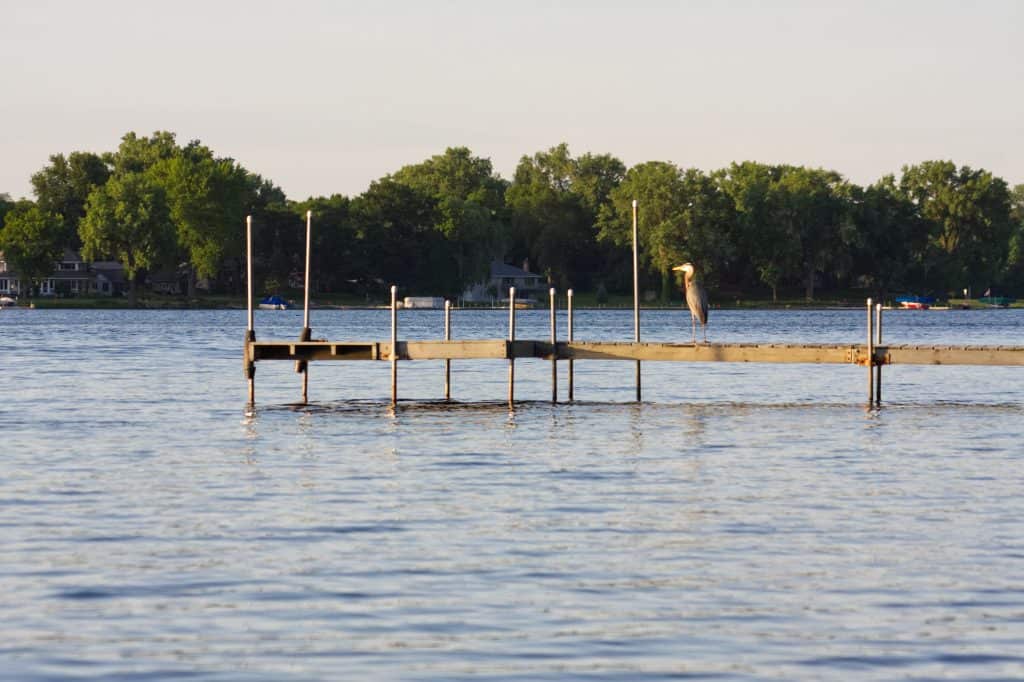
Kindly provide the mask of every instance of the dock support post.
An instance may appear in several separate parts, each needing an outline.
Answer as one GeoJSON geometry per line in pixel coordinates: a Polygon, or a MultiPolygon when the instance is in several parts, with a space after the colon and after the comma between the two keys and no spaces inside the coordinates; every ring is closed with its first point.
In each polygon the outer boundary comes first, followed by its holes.
{"type": "MultiPolygon", "coordinates": [[[[634,299],[634,342],[639,344],[640,338],[639,299],[638,258],[638,219],[637,214],[638,206],[638,202],[635,198],[632,202],[632,225],[633,259],[634,299]]],[[[637,360],[635,366],[636,402],[641,402],[641,361],[637,360]]]]}
{"type": "Polygon", "coordinates": [[[247,301],[247,329],[245,337],[245,372],[248,382],[248,405],[254,406],[254,387],[255,363],[253,359],[251,343],[255,341],[253,293],[254,288],[253,277],[252,215],[248,215],[246,219],[247,301]]]}
{"type": "MultiPolygon", "coordinates": [[[[882,398],[882,364],[876,365],[875,392],[875,402],[880,407],[882,398]]],[[[882,303],[876,303],[876,339],[877,345],[883,344],[882,333],[882,303]]]]}
{"type": "Polygon", "coordinates": [[[872,298],[867,298],[867,357],[868,379],[868,407],[872,406],[874,401],[874,341],[873,318],[873,311],[872,298]]]}
{"type": "Polygon", "coordinates": [[[392,285],[391,290],[391,394],[391,402],[394,407],[397,403],[397,362],[398,358],[397,347],[397,286],[392,285]]]}
{"type": "MultiPolygon", "coordinates": [[[[567,341],[571,344],[573,340],[573,290],[568,288],[567,295],[567,341]]],[[[574,400],[574,365],[572,357],[568,361],[568,377],[567,381],[568,387],[568,399],[570,403],[574,400]]]]}
{"type": "Polygon", "coordinates": [[[255,364],[252,355],[252,344],[255,340],[254,330],[248,329],[245,335],[244,364],[244,370],[248,385],[248,404],[250,407],[254,406],[255,399],[254,390],[255,364]]]}
{"type": "Polygon", "coordinates": [[[557,363],[556,340],[556,303],[555,288],[549,288],[550,306],[550,329],[552,349],[552,364],[551,368],[552,386],[552,403],[557,403],[557,363]]]}
{"type": "MultiPolygon", "coordinates": [[[[310,288],[311,238],[311,213],[309,209],[306,214],[306,249],[304,291],[304,316],[303,327],[299,337],[300,342],[311,340],[310,315],[310,300],[309,296],[310,288]]],[[[304,360],[298,360],[295,367],[295,371],[302,374],[302,404],[308,404],[308,362],[304,360]]]]}
{"type": "MultiPolygon", "coordinates": [[[[451,301],[446,299],[444,306],[444,337],[445,341],[451,341],[451,321],[450,317],[451,305],[451,301]]],[[[451,363],[449,358],[444,361],[445,370],[444,387],[444,397],[446,401],[450,400],[450,385],[451,363]]]]}
{"type": "Polygon", "coordinates": [[[514,405],[514,387],[515,365],[515,351],[514,347],[515,339],[515,287],[510,287],[509,292],[509,360],[508,383],[508,402],[511,409],[514,405]]]}

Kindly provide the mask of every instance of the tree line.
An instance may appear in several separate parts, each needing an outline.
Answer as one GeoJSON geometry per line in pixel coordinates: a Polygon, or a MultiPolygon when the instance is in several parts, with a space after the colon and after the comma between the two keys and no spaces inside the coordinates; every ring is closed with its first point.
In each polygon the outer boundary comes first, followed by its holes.
{"type": "Polygon", "coordinates": [[[123,265],[134,298],[136,282],[145,274],[168,269],[181,273],[192,296],[196,282],[203,279],[213,292],[244,293],[244,218],[254,216],[254,267],[261,292],[285,288],[304,267],[306,211],[313,212],[313,289],[379,298],[392,283],[409,292],[455,297],[468,286],[485,280],[491,260],[528,264],[559,288],[627,294],[632,290],[632,201],[638,201],[641,284],[667,300],[678,295],[672,266],[691,260],[710,289],[755,298],[799,290],[808,301],[824,292],[863,289],[882,298],[901,292],[947,296],[968,288],[1017,295],[1024,293],[1024,184],[1013,187],[989,172],[939,160],[910,165],[863,188],[832,170],[746,161],[710,172],[656,160],[628,167],[611,154],[573,156],[565,144],[521,158],[510,181],[499,177],[489,160],[459,146],[375,180],[363,194],[290,200],[278,186],[194,140],[181,146],[173,133],[162,131],[145,138],[128,132],[114,152],[56,154],[31,179],[35,201],[0,199],[0,249],[20,277],[37,282],[48,277],[64,248],[78,249],[86,260],[116,260],[123,265]]]}

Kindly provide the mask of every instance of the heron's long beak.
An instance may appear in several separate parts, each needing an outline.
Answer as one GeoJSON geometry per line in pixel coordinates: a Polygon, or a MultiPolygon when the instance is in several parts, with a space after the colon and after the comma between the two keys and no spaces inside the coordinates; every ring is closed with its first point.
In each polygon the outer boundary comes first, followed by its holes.
{"type": "Polygon", "coordinates": [[[680,271],[684,270],[684,266],[683,265],[679,265],[672,268],[673,271],[680,271]]]}

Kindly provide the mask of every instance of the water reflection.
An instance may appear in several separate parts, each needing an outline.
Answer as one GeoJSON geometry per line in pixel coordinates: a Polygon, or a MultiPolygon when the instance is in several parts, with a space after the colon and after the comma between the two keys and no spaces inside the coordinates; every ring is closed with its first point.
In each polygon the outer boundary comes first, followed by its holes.
{"type": "MultiPolygon", "coordinates": [[[[667,679],[675,677],[780,679],[1015,678],[1024,589],[1019,570],[1024,530],[1020,444],[1024,438],[1024,384],[1014,371],[887,369],[884,408],[863,411],[863,368],[666,367],[644,375],[644,403],[635,404],[629,363],[576,364],[580,402],[550,404],[550,366],[517,362],[517,405],[508,408],[505,363],[455,366],[458,401],[404,400],[391,407],[386,362],[314,373],[315,403],[296,405],[292,367],[260,369],[260,406],[239,420],[238,315],[214,313],[159,316],[41,315],[3,332],[12,338],[3,358],[8,396],[0,473],[0,609],[5,615],[4,674],[12,679],[196,677],[214,679],[667,679]],[[111,340],[128,325],[140,356],[118,354],[111,340]],[[68,346],[55,354],[32,351],[45,341],[68,346]],[[153,398],[155,380],[177,401],[153,398]],[[180,346],[180,331],[205,355],[180,346]]],[[[723,311],[715,322],[721,336],[828,337],[860,332],[861,315],[748,315],[723,311]]],[[[376,328],[373,316],[325,310],[320,335],[365,338],[376,328]]],[[[935,317],[886,322],[886,337],[950,338],[935,317]]],[[[403,371],[403,395],[436,396],[437,371],[403,371]]],[[[590,334],[609,333],[630,316],[582,314],[590,334]]],[[[489,337],[494,319],[466,313],[457,330],[489,337]]],[[[260,316],[267,339],[295,320],[260,316]]],[[[954,331],[976,339],[989,331],[963,317],[954,331]]],[[[993,339],[1020,332],[1010,316],[994,322],[993,339]]]]}

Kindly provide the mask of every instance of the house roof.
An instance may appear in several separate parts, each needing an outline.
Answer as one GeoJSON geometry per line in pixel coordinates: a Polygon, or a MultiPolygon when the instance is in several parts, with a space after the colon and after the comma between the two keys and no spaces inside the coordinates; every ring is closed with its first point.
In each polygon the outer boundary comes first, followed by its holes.
{"type": "Polygon", "coordinates": [[[498,261],[492,261],[490,268],[491,278],[500,278],[543,279],[542,275],[536,274],[508,264],[498,261]]]}

